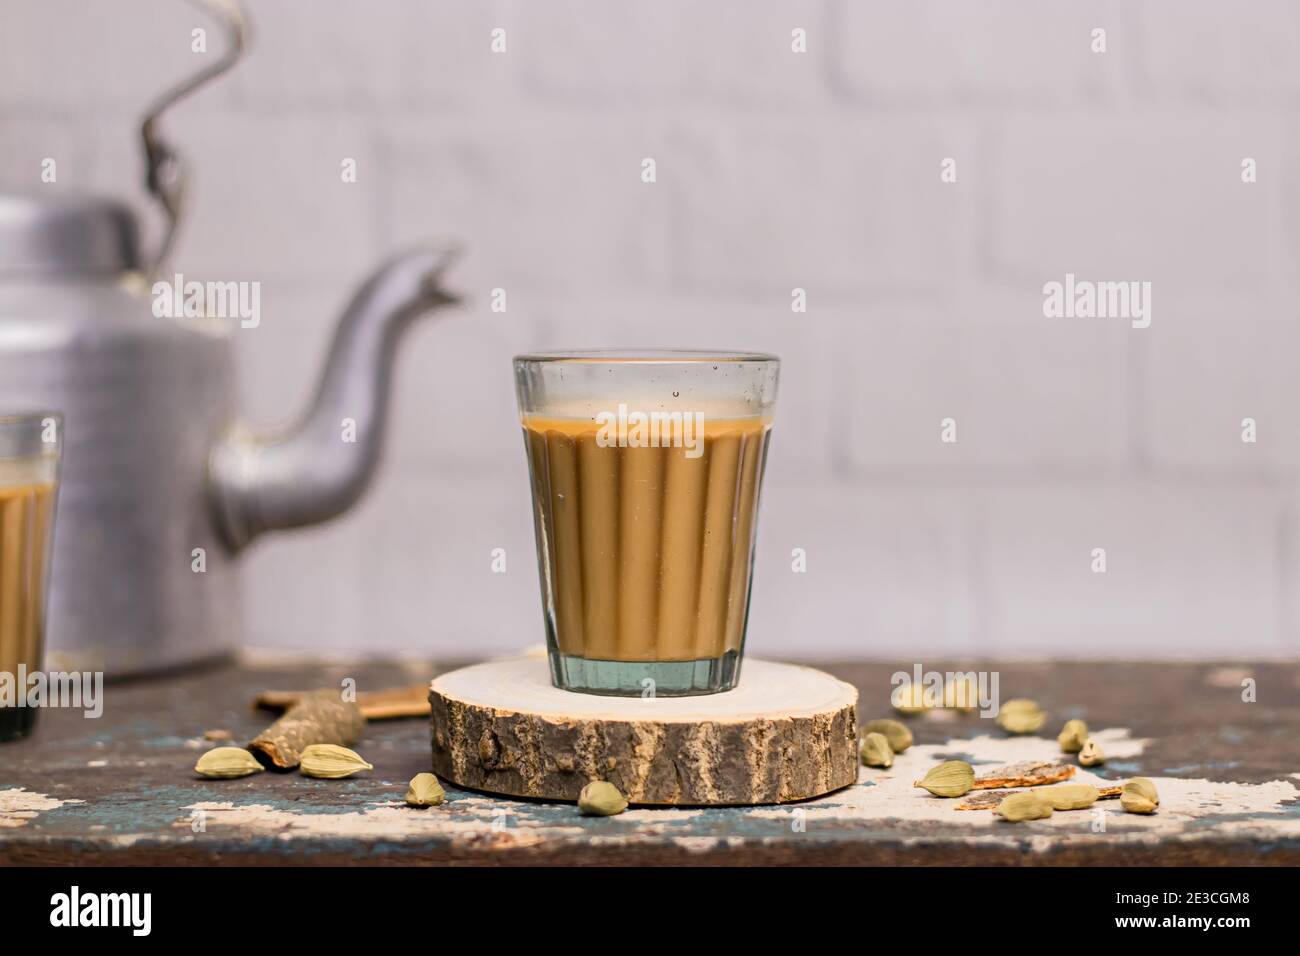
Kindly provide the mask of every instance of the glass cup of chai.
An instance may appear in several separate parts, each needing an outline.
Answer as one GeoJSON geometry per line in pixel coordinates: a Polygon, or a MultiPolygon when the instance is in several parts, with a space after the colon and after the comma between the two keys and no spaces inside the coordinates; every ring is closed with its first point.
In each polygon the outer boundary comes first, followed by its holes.
{"type": "Polygon", "coordinates": [[[776,398],[779,359],[761,353],[670,350],[598,350],[520,355],[514,359],[516,389],[529,468],[548,655],[553,685],[570,691],[617,696],[688,696],[730,691],[739,680],[749,607],[760,493],[776,398]]]}
{"type": "Polygon", "coordinates": [[[46,612],[56,496],[62,447],[62,420],[56,413],[0,416],[0,742],[26,737],[35,725],[37,709],[26,703],[28,679],[42,668],[46,612]]]}

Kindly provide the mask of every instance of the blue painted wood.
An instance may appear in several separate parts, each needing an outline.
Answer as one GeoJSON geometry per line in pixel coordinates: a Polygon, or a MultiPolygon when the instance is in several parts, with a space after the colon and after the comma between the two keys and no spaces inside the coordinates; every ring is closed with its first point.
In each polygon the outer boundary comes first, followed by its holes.
{"type": "MultiPolygon", "coordinates": [[[[978,717],[948,713],[912,719],[917,744],[889,772],[864,770],[858,784],[818,800],[783,808],[637,809],[613,818],[582,818],[573,805],[509,800],[448,787],[445,806],[416,811],[401,803],[408,780],[431,763],[427,722],[416,719],[372,722],[358,748],[376,770],[344,781],[323,781],[272,771],[233,781],[205,781],[191,772],[210,729],[227,729],[243,744],[274,719],[249,707],[262,689],[334,686],[351,677],[362,691],[417,682],[436,673],[387,663],[232,667],[110,686],[98,721],[70,711],[43,711],[32,739],[0,746],[0,863],[585,863],[1240,863],[1300,863],[1300,684],[1292,667],[1274,664],[1245,665],[1258,681],[1259,704],[1246,704],[1221,667],[1195,664],[1006,665],[998,667],[1005,696],[1035,696],[1054,716],[1042,740],[1010,739],[978,717]],[[1140,774],[1161,780],[1162,812],[1147,820],[1112,811],[1105,833],[1091,833],[1087,815],[1063,814],[1028,825],[998,825],[986,811],[958,811],[910,786],[909,775],[946,756],[963,755],[983,765],[1018,756],[1025,748],[1054,752],[1055,725],[1077,715],[1102,728],[1120,750],[1096,775],[1113,781],[1140,774]]],[[[860,687],[863,719],[888,715],[891,663],[826,668],[860,687]]]]}

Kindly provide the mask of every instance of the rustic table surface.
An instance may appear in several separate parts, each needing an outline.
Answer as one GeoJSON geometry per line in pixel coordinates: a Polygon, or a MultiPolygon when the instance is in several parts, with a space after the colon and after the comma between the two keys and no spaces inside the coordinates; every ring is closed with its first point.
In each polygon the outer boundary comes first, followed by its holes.
{"type": "MultiPolygon", "coordinates": [[[[944,710],[909,719],[917,741],[888,771],[862,768],[857,784],[824,797],[791,806],[696,809],[634,809],[613,818],[583,818],[572,805],[505,799],[449,787],[444,806],[416,811],[402,802],[408,779],[430,766],[429,726],[421,718],[371,722],[357,748],[376,768],[360,777],[332,782],[272,772],[230,781],[203,780],[191,772],[209,730],[224,729],[245,743],[274,718],[249,706],[260,690],[332,686],[351,676],[361,691],[425,681],[440,668],[389,663],[294,663],[261,661],[108,686],[102,718],[86,720],[79,711],[43,711],[34,738],[0,746],[0,864],[943,864],[1208,864],[1300,864],[1300,669],[1292,664],[1055,663],[962,665],[999,672],[1001,698],[1032,696],[1052,715],[1042,737],[1007,737],[989,720],[944,710]],[[1021,760],[1057,758],[1055,731],[1069,717],[1085,718],[1109,760],[1078,778],[1119,781],[1138,774],[1154,779],[1163,798],[1158,814],[1147,817],[1123,813],[1115,800],[1023,825],[1001,822],[988,811],[963,811],[910,785],[938,760],[962,757],[983,768],[1021,760]],[[1243,702],[1243,682],[1255,681],[1256,702],[1243,702]]],[[[890,675],[901,667],[886,663],[852,663],[825,667],[860,688],[859,719],[889,716],[890,675]]]]}

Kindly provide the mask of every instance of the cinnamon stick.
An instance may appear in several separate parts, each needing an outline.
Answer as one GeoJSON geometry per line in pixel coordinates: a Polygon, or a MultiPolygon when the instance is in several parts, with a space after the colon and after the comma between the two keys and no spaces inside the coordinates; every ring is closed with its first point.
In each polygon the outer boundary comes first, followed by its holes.
{"type": "Polygon", "coordinates": [[[349,746],[360,738],[366,723],[366,718],[357,704],[343,700],[336,688],[302,693],[282,716],[249,744],[249,749],[266,756],[274,766],[285,769],[298,766],[302,751],[311,744],[324,743],[349,746]]]}
{"type": "Polygon", "coordinates": [[[1073,776],[1075,772],[1074,765],[1049,761],[1026,761],[992,769],[976,775],[972,789],[995,789],[1037,786],[1061,782],[1073,776]]]}
{"type": "MultiPolygon", "coordinates": [[[[430,705],[428,699],[428,683],[416,685],[358,693],[356,703],[367,720],[375,720],[408,717],[429,717],[430,705]]],[[[271,710],[284,710],[294,705],[309,692],[298,690],[266,690],[255,698],[255,707],[271,710]]]]}

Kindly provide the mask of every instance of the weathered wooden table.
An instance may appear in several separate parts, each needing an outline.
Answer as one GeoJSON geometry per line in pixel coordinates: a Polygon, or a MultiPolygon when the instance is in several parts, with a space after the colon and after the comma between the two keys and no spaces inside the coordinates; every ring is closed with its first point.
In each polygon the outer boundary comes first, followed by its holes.
{"type": "MultiPolygon", "coordinates": [[[[442,670],[431,665],[248,663],[161,679],[109,685],[102,719],[86,719],[74,711],[44,711],[34,739],[0,746],[0,864],[903,864],[1300,864],[1300,667],[1276,663],[1238,665],[1128,663],[963,665],[999,671],[1001,697],[1033,696],[1052,714],[1043,737],[1008,738],[991,721],[944,710],[911,719],[917,743],[888,771],[863,768],[856,784],[825,797],[793,806],[703,809],[634,809],[614,818],[584,818],[570,805],[502,799],[449,787],[445,806],[415,811],[401,802],[408,779],[430,765],[429,730],[424,719],[372,722],[358,747],[376,770],[346,781],[311,780],[296,773],[264,773],[230,782],[202,780],[191,772],[209,729],[226,729],[244,743],[273,718],[249,707],[261,689],[333,686],[351,676],[362,690],[419,682],[442,670]],[[1026,824],[1005,824],[986,811],[963,811],[910,785],[935,761],[958,757],[983,765],[1057,756],[1054,735],[1065,718],[1086,718],[1110,759],[1092,775],[1112,781],[1142,774],[1156,780],[1163,802],[1154,817],[1124,814],[1114,801],[1026,824]],[[1242,701],[1242,680],[1257,681],[1257,703],[1242,701]]],[[[888,715],[889,675],[910,665],[855,663],[826,668],[861,689],[860,720],[888,715]]]]}

